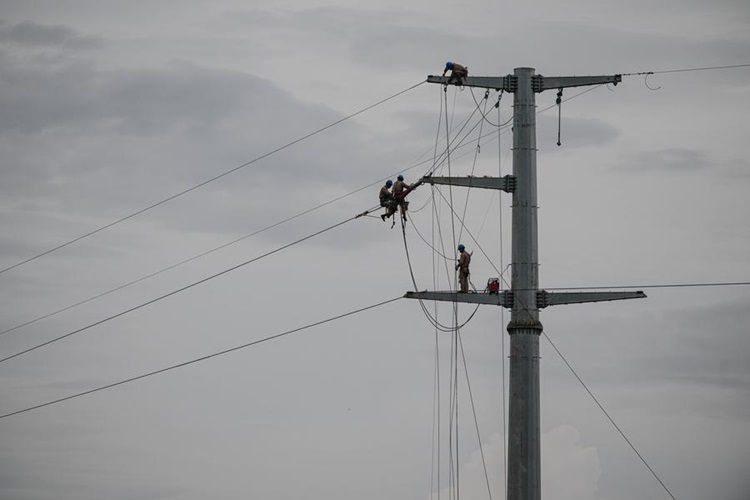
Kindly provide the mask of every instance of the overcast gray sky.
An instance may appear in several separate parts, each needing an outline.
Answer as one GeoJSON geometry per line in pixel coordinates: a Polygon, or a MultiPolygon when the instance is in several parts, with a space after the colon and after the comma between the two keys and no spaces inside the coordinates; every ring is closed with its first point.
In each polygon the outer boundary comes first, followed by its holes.
{"type": "MultiPolygon", "coordinates": [[[[548,288],[750,281],[750,163],[747,158],[750,68],[662,73],[666,70],[750,64],[750,3],[738,0],[520,2],[387,0],[375,3],[302,1],[0,1],[0,269],[4,269],[202,183],[439,73],[448,59],[463,63],[473,75],[504,75],[527,66],[546,76],[658,72],[647,79],[627,76],[617,88],[599,87],[562,104],[562,147],[557,146],[557,109],[538,113],[540,284],[548,288]]],[[[401,300],[327,324],[98,393],[0,419],[0,499],[16,500],[315,498],[448,498],[448,377],[450,333],[436,333],[415,301],[401,300]],[[440,412],[434,413],[436,347],[440,366],[440,412]],[[440,470],[436,470],[433,424],[440,414],[440,470]]],[[[456,127],[476,111],[471,91],[425,84],[354,118],[104,231],[0,274],[1,332],[184,261],[348,193],[355,193],[292,221],[93,301],[0,335],[0,358],[64,335],[331,226],[373,206],[382,180],[402,171],[411,182],[429,170],[436,142],[444,149],[444,112],[456,127]]],[[[725,287],[649,288],[645,300],[548,308],[540,314],[547,334],[678,500],[746,500],[750,495],[750,289],[725,287]]],[[[413,288],[400,231],[370,217],[359,219],[166,299],[0,364],[0,414],[4,415],[247,343],[396,297],[413,288]]],[[[543,497],[559,500],[617,500],[670,498],[576,380],[546,339],[541,338],[543,497]]],[[[504,498],[503,401],[507,312],[486,306],[460,331],[493,499],[504,498]]],[[[486,192],[453,190],[454,206],[467,223],[460,240],[473,252],[472,281],[480,288],[510,262],[510,197],[486,192]]],[[[419,288],[449,287],[443,263],[423,241],[441,236],[452,260],[453,230],[444,198],[424,186],[410,195],[414,213],[406,232],[419,288]],[[432,196],[441,220],[433,226],[432,196]]],[[[484,122],[451,157],[452,175],[509,174],[511,135],[484,122]]],[[[459,388],[459,467],[462,498],[489,498],[462,364],[459,388]]],[[[504,96],[489,121],[510,120],[512,96],[504,96]]],[[[554,104],[555,91],[536,95],[539,111],[554,104]]],[[[451,310],[441,306],[438,317],[449,324],[451,310]]],[[[566,100],[585,89],[567,89],[566,100]]],[[[460,321],[472,310],[460,307],[460,321]]]]}

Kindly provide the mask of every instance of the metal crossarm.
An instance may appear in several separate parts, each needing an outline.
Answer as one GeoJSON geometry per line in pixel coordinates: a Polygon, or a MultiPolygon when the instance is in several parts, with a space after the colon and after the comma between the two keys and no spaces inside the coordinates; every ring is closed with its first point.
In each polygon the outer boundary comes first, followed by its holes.
{"type": "Polygon", "coordinates": [[[421,292],[407,292],[403,297],[413,299],[443,301],[502,306],[507,308],[511,308],[513,303],[513,292],[505,291],[498,293],[460,293],[448,291],[423,291],[421,292]]]}
{"type": "Polygon", "coordinates": [[[536,293],[537,297],[536,304],[538,308],[543,308],[554,305],[577,304],[584,303],[646,298],[646,294],[642,291],[595,292],[548,292],[543,290],[536,293]]]}
{"type": "Polygon", "coordinates": [[[546,77],[542,75],[535,75],[531,77],[531,81],[532,89],[537,93],[552,89],[557,89],[584,86],[607,84],[617,85],[622,79],[622,75],[617,74],[615,75],[593,76],[562,76],[546,77]]]}
{"type": "Polygon", "coordinates": [[[426,176],[421,179],[422,183],[449,185],[463,187],[491,189],[501,190],[510,193],[514,192],[516,185],[516,178],[510,174],[502,177],[475,177],[471,176],[465,177],[440,177],[426,176]]]}
{"type": "Polygon", "coordinates": [[[503,77],[469,76],[461,78],[450,76],[452,77],[428,75],[427,82],[448,85],[455,85],[467,87],[476,87],[489,89],[493,89],[498,91],[503,90],[506,92],[512,93],[516,91],[518,87],[518,79],[513,75],[507,75],[503,77]]]}

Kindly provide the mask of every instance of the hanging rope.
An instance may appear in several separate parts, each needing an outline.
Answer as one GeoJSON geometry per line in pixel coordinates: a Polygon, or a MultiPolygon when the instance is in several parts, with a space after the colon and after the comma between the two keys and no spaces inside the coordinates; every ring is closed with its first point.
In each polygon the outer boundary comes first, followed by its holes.
{"type": "Polygon", "coordinates": [[[563,89],[561,88],[557,91],[556,103],[558,110],[558,126],[557,145],[561,147],[561,105],[563,93],[563,89]]]}

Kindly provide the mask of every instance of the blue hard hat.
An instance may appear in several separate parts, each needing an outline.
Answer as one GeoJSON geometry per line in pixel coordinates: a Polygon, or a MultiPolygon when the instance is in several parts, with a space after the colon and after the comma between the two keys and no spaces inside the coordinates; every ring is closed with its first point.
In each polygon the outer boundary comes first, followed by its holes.
{"type": "Polygon", "coordinates": [[[449,61],[446,64],[446,69],[451,70],[453,67],[453,63],[449,61]]]}
{"type": "Polygon", "coordinates": [[[400,181],[403,181],[404,179],[405,178],[401,175],[398,175],[397,179],[400,181]]]}
{"type": "Polygon", "coordinates": [[[459,244],[458,247],[458,251],[463,251],[465,250],[465,246],[463,244],[459,244]]]}
{"type": "Polygon", "coordinates": [[[391,187],[393,183],[392,180],[387,180],[386,182],[386,186],[391,187]]]}

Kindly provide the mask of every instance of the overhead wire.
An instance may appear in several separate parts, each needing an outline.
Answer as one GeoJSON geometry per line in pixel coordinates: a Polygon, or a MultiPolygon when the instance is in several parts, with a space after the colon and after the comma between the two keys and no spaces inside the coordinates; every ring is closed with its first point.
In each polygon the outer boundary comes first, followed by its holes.
{"type": "MultiPolygon", "coordinates": [[[[433,317],[427,309],[422,299],[417,299],[425,315],[433,326],[443,332],[447,332],[448,333],[453,331],[455,327],[448,327],[442,324],[438,321],[437,317],[433,317]]],[[[410,274],[415,291],[419,290],[415,277],[411,261],[410,254],[405,234],[405,226],[402,220],[402,229],[405,251],[410,274]]],[[[474,311],[461,326],[463,327],[471,321],[478,310],[479,306],[477,304],[477,307],[474,311]]]]}
{"type": "MultiPolygon", "coordinates": [[[[507,121],[502,124],[499,116],[498,118],[498,123],[494,123],[490,121],[487,117],[487,113],[482,113],[483,120],[489,124],[494,127],[502,127],[510,123],[512,117],[507,121]]],[[[498,96],[498,100],[494,106],[494,107],[499,109],[499,104],[504,93],[504,91],[500,91],[498,96]]],[[[479,105],[473,92],[473,89],[470,89],[472,97],[476,105],[479,106],[479,105]]]]}
{"type": "Polygon", "coordinates": [[[743,64],[716,66],[705,67],[685,68],[677,69],[659,70],[642,72],[622,73],[621,76],[640,76],[650,74],[662,74],[684,72],[690,72],[714,70],[745,68],[750,67],[750,63],[743,64]]]}
{"type": "Polygon", "coordinates": [[[0,415],[1,419],[43,408],[94,393],[109,389],[190,365],[250,347],[296,333],[317,326],[350,316],[400,300],[403,297],[396,297],[338,315],[277,334],[197,358],[126,379],[57,399],[0,415]]]}
{"type": "MultiPolygon", "coordinates": [[[[480,150],[481,137],[484,123],[483,119],[479,128],[476,149],[475,147],[474,156],[471,169],[469,176],[473,176],[475,171],[477,161],[480,150]]],[[[466,195],[462,214],[462,218],[465,218],[470,197],[471,190],[468,190],[466,195]]],[[[488,104],[489,90],[486,90],[484,98],[484,109],[480,113],[484,118],[487,105],[488,104]]],[[[460,228],[458,240],[461,241],[462,231],[460,228]]],[[[474,97],[472,89],[471,93],[473,98],[474,97]]]]}
{"type": "Polygon", "coordinates": [[[1,274],[33,261],[107,229],[175,199],[217,180],[237,171],[277,153],[301,142],[363,113],[414,89],[427,82],[424,80],[375,103],[346,116],[299,138],[289,142],[236,167],[210,178],[195,185],[112,222],[24,260],[8,267],[0,269],[1,274]]]}
{"type": "MultiPolygon", "coordinates": [[[[441,472],[441,430],[440,367],[439,344],[439,330],[437,325],[433,325],[434,329],[435,349],[435,359],[433,395],[433,418],[432,441],[431,478],[431,491],[430,497],[432,498],[432,491],[437,491],[437,500],[440,500],[441,472]],[[437,482],[433,481],[437,475],[437,482]]],[[[443,99],[441,94],[438,93],[440,108],[438,114],[438,121],[433,154],[433,166],[437,159],[437,153],[441,130],[443,99]]],[[[436,262],[435,254],[433,251],[432,256],[433,288],[437,289],[436,272],[435,274],[436,262]]],[[[436,319],[438,316],[438,305],[436,300],[433,305],[436,319]]],[[[431,230],[432,236],[434,242],[435,226],[434,219],[433,217],[431,230]]],[[[428,196],[427,203],[432,200],[428,196]]],[[[425,306],[422,304],[423,311],[425,306]]]]}
{"type": "Polygon", "coordinates": [[[82,332],[150,305],[204,283],[233,271],[314,237],[336,228],[354,220],[361,216],[362,214],[349,218],[277,248],[224,270],[167,293],[105,318],[63,335],[57,337],[0,359],[0,363],[7,361],[44,347],[82,332]]]}

